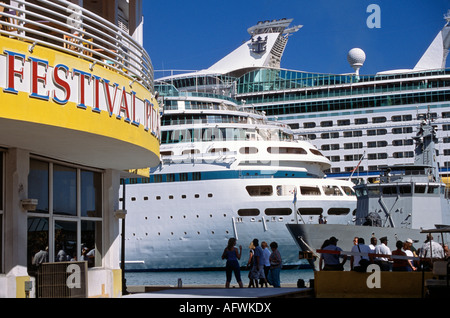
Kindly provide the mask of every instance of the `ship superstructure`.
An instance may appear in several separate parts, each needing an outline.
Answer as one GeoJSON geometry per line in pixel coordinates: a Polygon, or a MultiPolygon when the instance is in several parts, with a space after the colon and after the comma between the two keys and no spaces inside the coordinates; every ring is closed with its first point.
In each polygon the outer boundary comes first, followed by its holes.
{"type": "Polygon", "coordinates": [[[287,125],[270,121],[261,113],[241,106],[234,100],[218,94],[180,92],[170,84],[158,82],[154,85],[158,91],[164,110],[161,128],[161,165],[151,169],[148,178],[130,179],[126,187],[126,207],[129,212],[126,223],[126,270],[141,270],[212,269],[224,267],[220,256],[229,237],[236,237],[239,244],[245,247],[255,238],[269,242],[276,241],[280,244],[286,265],[298,264],[297,249],[286,228],[287,222],[296,222],[304,211],[318,219],[320,213],[331,219],[345,215],[351,219],[355,212],[356,200],[351,182],[340,180],[326,179],[323,171],[329,167],[329,160],[307,141],[295,137],[287,125]]]}
{"type": "Polygon", "coordinates": [[[330,74],[307,72],[280,68],[278,63],[269,62],[280,59],[272,52],[284,52],[288,40],[301,26],[290,27],[291,19],[284,19],[281,24],[274,21],[261,22],[249,29],[251,38],[237,49],[209,68],[193,73],[171,76],[170,82],[182,91],[201,92],[203,82],[214,81],[218,90],[256,110],[265,112],[269,119],[283,122],[289,125],[295,133],[309,139],[333,164],[327,172],[329,177],[349,178],[375,178],[384,167],[405,162],[413,163],[414,145],[410,137],[430,107],[430,115],[437,128],[437,137],[440,141],[437,160],[442,174],[446,174],[450,165],[450,71],[445,68],[450,44],[449,15],[445,15],[445,24],[417,64],[410,69],[384,70],[372,75],[363,75],[363,65],[366,57],[362,49],[349,50],[348,61],[355,72],[344,74],[330,74]],[[279,28],[270,28],[274,24],[279,28]]]}

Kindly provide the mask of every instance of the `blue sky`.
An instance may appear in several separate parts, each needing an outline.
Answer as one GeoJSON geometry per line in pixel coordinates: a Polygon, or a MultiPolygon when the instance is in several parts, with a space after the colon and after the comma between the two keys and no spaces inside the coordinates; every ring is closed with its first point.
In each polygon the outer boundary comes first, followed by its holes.
{"type": "MultiPolygon", "coordinates": [[[[293,25],[304,25],[301,29],[290,38],[281,63],[281,68],[326,73],[344,73],[353,72],[346,59],[348,51],[354,47],[360,47],[365,51],[367,58],[360,74],[373,74],[379,71],[408,68],[412,69],[445,23],[443,16],[450,8],[450,0],[263,0],[168,0],[162,1],[144,0],[145,29],[144,34],[144,45],[151,58],[155,70],[198,70],[207,68],[249,39],[247,29],[261,20],[270,20],[284,18],[294,18],[293,25]],[[380,28],[369,28],[366,21],[373,12],[366,12],[369,4],[377,4],[380,9],[380,28]]],[[[450,60],[446,65],[450,67],[450,60]]]]}

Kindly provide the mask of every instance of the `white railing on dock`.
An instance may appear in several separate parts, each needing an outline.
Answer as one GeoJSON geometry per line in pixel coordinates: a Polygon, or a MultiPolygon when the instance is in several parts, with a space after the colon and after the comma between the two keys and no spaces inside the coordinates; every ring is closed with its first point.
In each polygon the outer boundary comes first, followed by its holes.
{"type": "Polygon", "coordinates": [[[37,44],[82,58],[91,62],[91,70],[97,65],[101,65],[109,69],[113,70],[130,79],[130,83],[139,82],[152,92],[154,78],[151,60],[145,49],[128,34],[120,28],[107,20],[81,7],[65,0],[35,0],[36,4],[23,0],[17,0],[10,4],[0,2],[0,35],[21,40],[30,43],[29,49],[31,53],[37,44]]]}

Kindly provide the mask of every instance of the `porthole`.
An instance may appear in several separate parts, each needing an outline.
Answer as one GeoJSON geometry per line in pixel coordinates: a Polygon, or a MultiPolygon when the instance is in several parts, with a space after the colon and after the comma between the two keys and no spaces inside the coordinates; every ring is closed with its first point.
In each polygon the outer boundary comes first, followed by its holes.
{"type": "Polygon", "coordinates": [[[282,215],[286,215],[286,216],[291,214],[292,212],[293,211],[289,208],[269,208],[265,210],[265,214],[269,216],[282,215]]]}
{"type": "Polygon", "coordinates": [[[258,216],[260,213],[259,209],[241,209],[237,212],[239,216],[258,216]]]}
{"type": "Polygon", "coordinates": [[[317,208],[311,207],[309,208],[299,208],[298,210],[301,215],[319,215],[323,213],[323,209],[321,208],[317,208]]]}
{"type": "Polygon", "coordinates": [[[348,208],[331,208],[328,210],[328,214],[331,215],[345,215],[349,213],[350,211],[350,209],[348,208]]]}

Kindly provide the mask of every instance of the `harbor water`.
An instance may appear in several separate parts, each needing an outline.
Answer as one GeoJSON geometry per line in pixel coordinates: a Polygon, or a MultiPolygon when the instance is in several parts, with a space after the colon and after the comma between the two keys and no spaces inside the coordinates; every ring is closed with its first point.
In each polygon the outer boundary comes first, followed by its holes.
{"type": "MultiPolygon", "coordinates": [[[[180,278],[183,285],[224,285],[226,280],[225,275],[225,270],[221,271],[181,271],[159,272],[126,272],[125,275],[127,286],[136,286],[140,285],[151,286],[177,286],[180,278]]],[[[314,278],[314,271],[310,269],[287,269],[281,271],[280,279],[282,284],[297,284],[298,279],[302,279],[307,283],[314,278]]],[[[249,281],[248,276],[249,270],[241,270],[241,277],[245,287],[248,286],[249,281]]],[[[236,280],[233,274],[231,283],[232,285],[236,284],[236,280]]]]}

